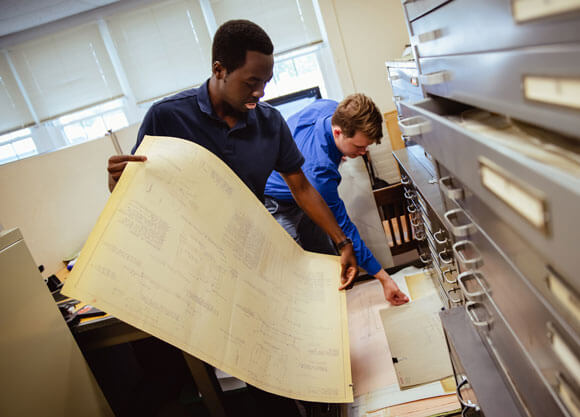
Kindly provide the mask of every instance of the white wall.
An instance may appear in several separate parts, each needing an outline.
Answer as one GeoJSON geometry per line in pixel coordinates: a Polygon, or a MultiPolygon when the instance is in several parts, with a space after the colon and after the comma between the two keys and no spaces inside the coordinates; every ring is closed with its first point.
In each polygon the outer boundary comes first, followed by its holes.
{"type": "MultiPolygon", "coordinates": [[[[366,94],[373,99],[383,113],[396,110],[392,99],[392,92],[387,80],[385,62],[400,57],[409,39],[400,0],[366,0],[362,1],[340,0],[317,0],[332,52],[342,90],[345,96],[357,92],[366,94]]],[[[391,154],[391,147],[385,127],[383,143],[369,148],[377,174],[381,178],[391,183],[396,182],[400,179],[396,164],[391,154]]]]}
{"type": "MultiPolygon", "coordinates": [[[[65,267],[61,260],[74,254],[80,250],[93,227],[109,196],[106,167],[108,158],[116,152],[109,137],[98,139],[45,154],[16,161],[0,166],[0,193],[2,201],[0,205],[0,223],[6,230],[19,226],[37,265],[43,264],[46,269],[42,276],[47,276],[65,267]]],[[[116,133],[123,151],[128,152],[135,141],[137,126],[132,126],[116,133]]]]}
{"type": "Polygon", "coordinates": [[[409,40],[404,18],[401,0],[366,0],[362,1],[342,0],[318,0],[342,88],[345,95],[357,92],[367,94],[373,99],[384,113],[395,109],[392,99],[392,95],[386,76],[385,61],[399,58],[409,40]]]}

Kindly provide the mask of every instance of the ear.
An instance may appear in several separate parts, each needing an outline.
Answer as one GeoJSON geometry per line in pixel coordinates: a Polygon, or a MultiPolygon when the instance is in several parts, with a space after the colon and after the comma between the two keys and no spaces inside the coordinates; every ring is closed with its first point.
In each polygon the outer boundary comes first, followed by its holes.
{"type": "Polygon", "coordinates": [[[220,61],[215,61],[212,66],[212,72],[214,76],[218,79],[224,79],[227,73],[227,71],[220,61]]]}
{"type": "Polygon", "coordinates": [[[335,138],[339,138],[342,133],[342,129],[338,126],[334,126],[332,127],[333,135],[335,138]]]}

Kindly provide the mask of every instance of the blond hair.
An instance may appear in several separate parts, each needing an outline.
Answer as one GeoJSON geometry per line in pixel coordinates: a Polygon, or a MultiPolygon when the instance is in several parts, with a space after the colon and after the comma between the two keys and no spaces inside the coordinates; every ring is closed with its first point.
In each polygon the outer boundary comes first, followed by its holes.
{"type": "Polygon", "coordinates": [[[372,99],[361,93],[357,93],[348,96],[339,104],[332,117],[331,124],[341,128],[346,137],[350,138],[354,136],[357,131],[365,135],[372,141],[379,144],[383,135],[382,130],[382,116],[376,105],[372,99]]]}

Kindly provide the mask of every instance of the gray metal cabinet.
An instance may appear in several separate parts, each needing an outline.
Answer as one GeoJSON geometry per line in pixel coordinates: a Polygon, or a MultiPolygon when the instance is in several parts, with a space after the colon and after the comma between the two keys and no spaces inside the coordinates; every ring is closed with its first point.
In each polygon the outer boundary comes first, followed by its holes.
{"type": "Polygon", "coordinates": [[[472,372],[486,362],[503,380],[508,415],[547,416],[580,416],[580,253],[577,242],[580,235],[580,47],[580,1],[490,0],[452,0],[416,9],[404,7],[418,71],[419,82],[426,99],[399,102],[399,124],[405,142],[417,144],[433,159],[444,214],[421,202],[427,199],[419,184],[408,190],[413,199],[411,208],[423,214],[421,226],[425,233],[425,260],[438,271],[448,258],[438,256],[440,248],[433,231],[441,225],[451,246],[456,272],[448,277],[458,285],[464,305],[452,307],[443,319],[458,383],[466,373],[473,391],[472,402],[486,403],[485,407],[474,407],[462,399],[465,412],[479,408],[486,415],[502,415],[486,399],[494,389],[479,382],[472,372]],[[467,333],[477,347],[460,342],[467,333]]]}
{"type": "Polygon", "coordinates": [[[539,2],[500,0],[453,0],[410,23],[413,40],[416,45],[419,57],[441,56],[513,49],[534,46],[539,46],[580,41],[580,4],[570,4],[559,13],[555,12],[548,2],[539,2]],[[532,16],[530,9],[536,7],[536,13],[532,16]]]}

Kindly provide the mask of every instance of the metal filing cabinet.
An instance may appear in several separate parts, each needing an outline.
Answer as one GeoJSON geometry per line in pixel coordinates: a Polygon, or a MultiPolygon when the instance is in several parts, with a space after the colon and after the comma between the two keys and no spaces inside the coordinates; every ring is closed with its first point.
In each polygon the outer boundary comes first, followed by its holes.
{"type": "MultiPolygon", "coordinates": [[[[580,200],[580,1],[574,0],[457,0],[447,1],[407,0],[403,3],[424,100],[403,100],[398,104],[402,136],[428,156],[437,184],[441,209],[427,212],[427,222],[434,216],[446,232],[455,271],[450,280],[456,283],[464,303],[441,314],[458,383],[471,388],[459,396],[466,414],[541,416],[580,416],[580,252],[578,248],[580,200]],[[502,384],[484,384],[476,364],[491,363],[502,384]],[[488,398],[502,397],[506,407],[501,413],[488,398]]],[[[409,190],[410,210],[421,208],[425,185],[416,180],[409,190]]],[[[432,264],[438,250],[437,239],[426,244],[432,264]]],[[[409,163],[395,151],[403,173],[409,163]]],[[[423,217],[422,230],[433,230],[423,217]]]]}

